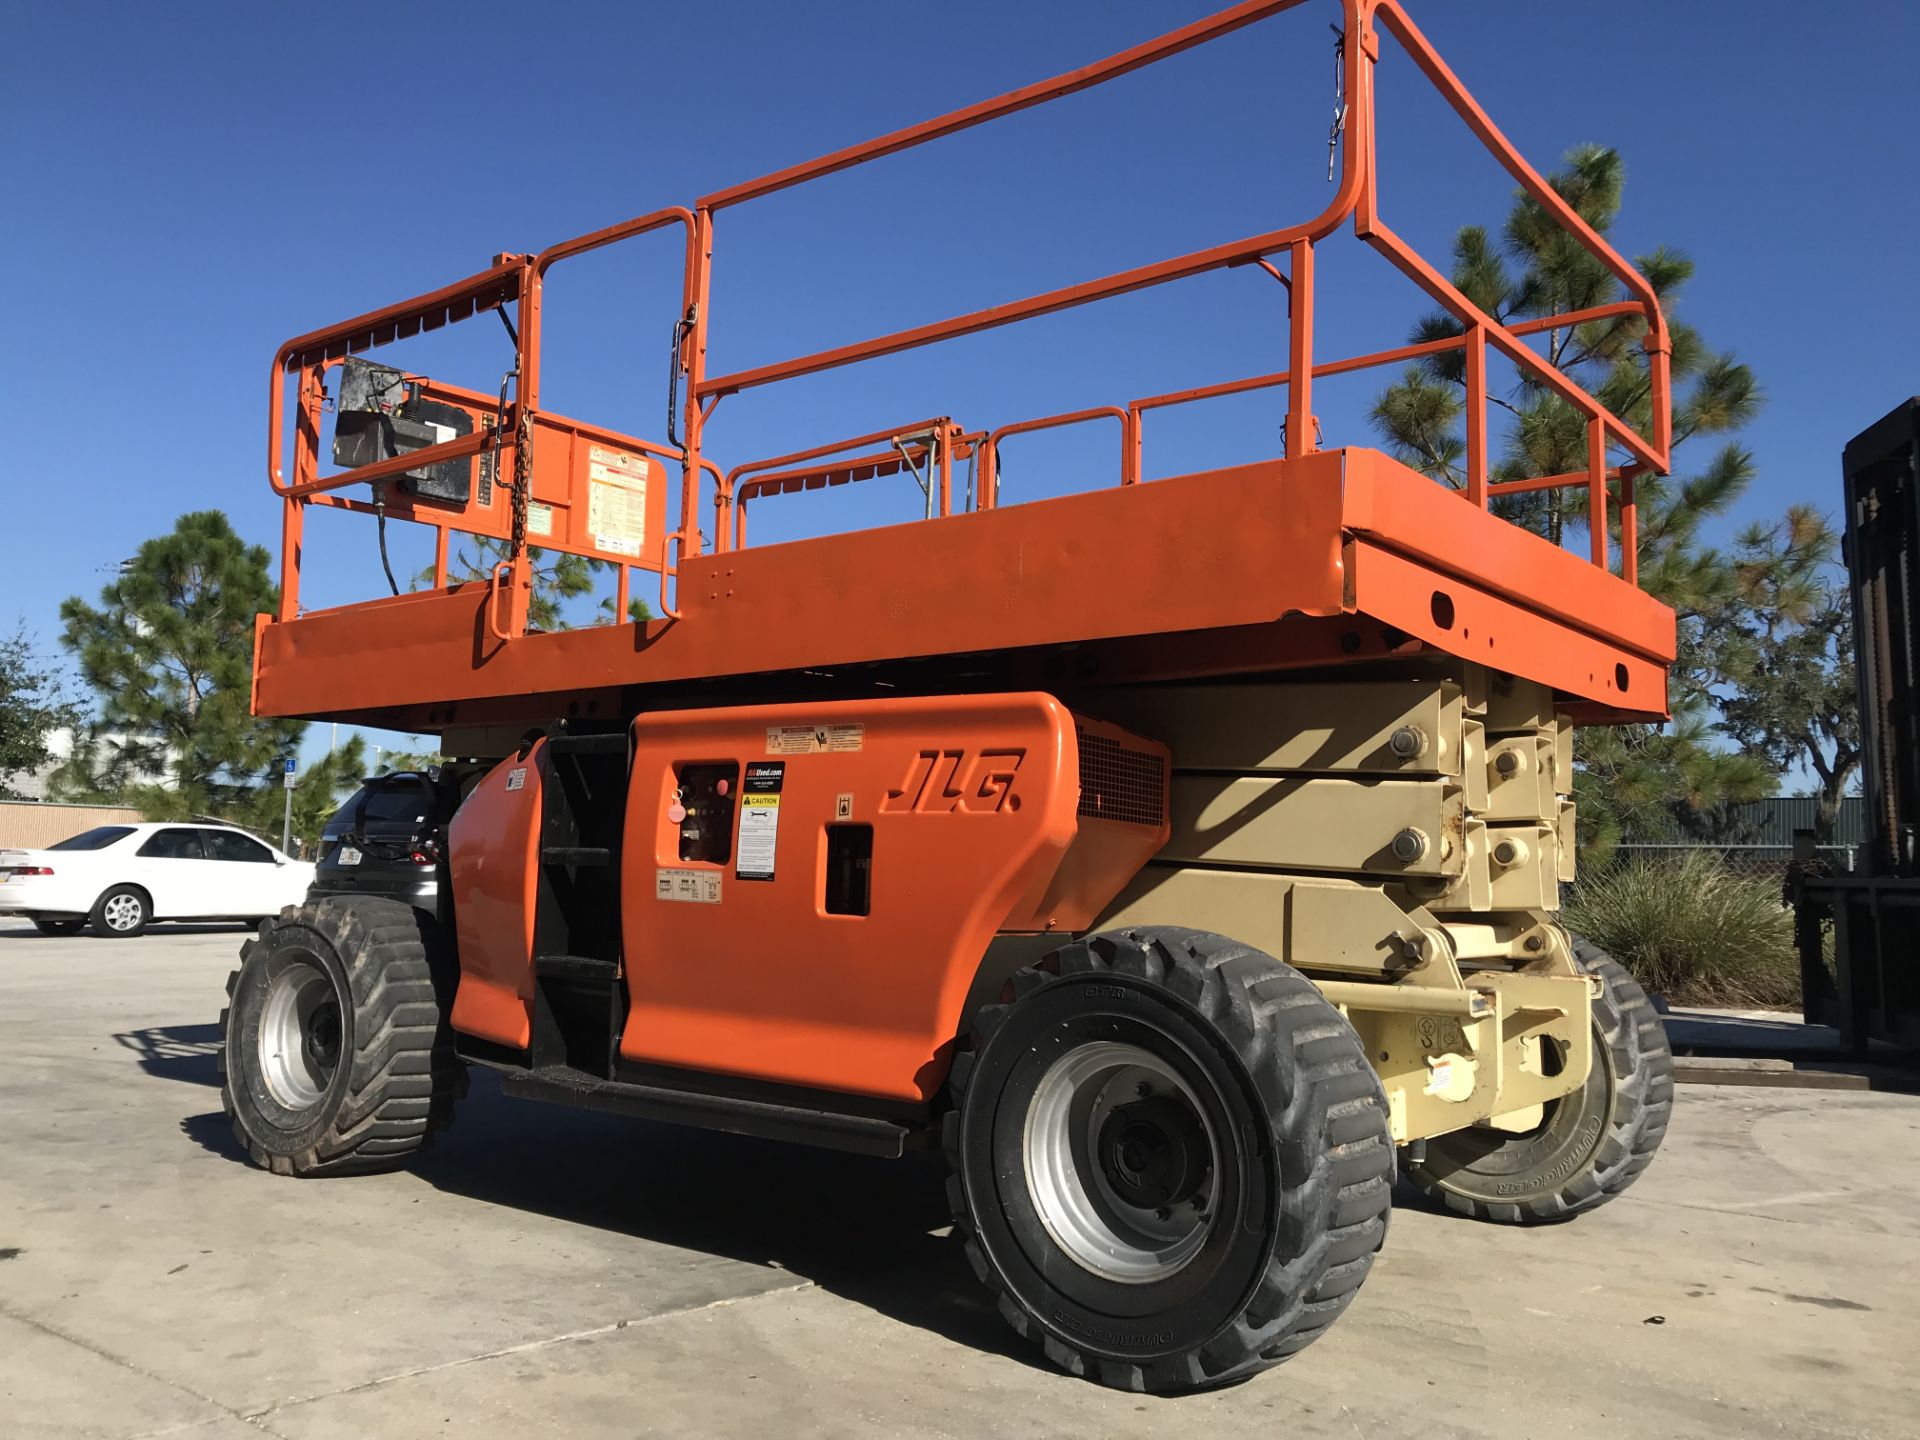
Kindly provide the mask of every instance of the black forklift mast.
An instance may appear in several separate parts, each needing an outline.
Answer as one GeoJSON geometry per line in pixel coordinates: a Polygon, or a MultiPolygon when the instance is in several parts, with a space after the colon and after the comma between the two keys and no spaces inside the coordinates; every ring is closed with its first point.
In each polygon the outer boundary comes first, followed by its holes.
{"type": "Polygon", "coordinates": [[[1836,1026],[1846,1047],[1862,1054],[1873,1040],[1920,1049],[1920,706],[1915,703],[1920,670],[1914,623],[1920,580],[1920,397],[1911,398],[1849,442],[1843,453],[1846,561],[1850,579],[1868,833],[1859,869],[1846,877],[1814,874],[1810,833],[1797,834],[1794,897],[1807,1020],[1836,1026]],[[1834,969],[1830,979],[1823,958],[1822,931],[1832,922],[1834,969]]]}

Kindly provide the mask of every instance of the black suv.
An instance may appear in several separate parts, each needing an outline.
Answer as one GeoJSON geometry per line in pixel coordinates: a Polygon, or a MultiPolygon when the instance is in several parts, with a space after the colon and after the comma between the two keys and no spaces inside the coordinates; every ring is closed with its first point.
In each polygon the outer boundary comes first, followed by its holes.
{"type": "Polygon", "coordinates": [[[315,858],[316,868],[309,899],[345,894],[376,894],[402,900],[431,913],[437,910],[440,863],[446,847],[446,827],[460,801],[459,787],[435,772],[408,771],[370,777],[325,826],[315,858]]]}

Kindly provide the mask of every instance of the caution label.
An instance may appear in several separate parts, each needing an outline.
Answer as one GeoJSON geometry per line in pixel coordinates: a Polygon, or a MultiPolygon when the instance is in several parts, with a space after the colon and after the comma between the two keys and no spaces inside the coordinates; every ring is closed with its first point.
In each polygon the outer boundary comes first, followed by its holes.
{"type": "Polygon", "coordinates": [[[770,881],[775,878],[780,803],[785,767],[783,762],[753,762],[747,765],[740,797],[740,813],[735,875],[742,880],[770,881]]]}
{"type": "Polygon", "coordinates": [[[721,902],[721,876],[717,871],[688,869],[661,868],[657,870],[656,898],[661,900],[694,903],[717,904],[721,902]]]}
{"type": "Polygon", "coordinates": [[[593,445],[589,452],[589,490],[587,528],[595,550],[638,558],[644,544],[649,465],[645,457],[593,445]]]}
{"type": "Polygon", "coordinates": [[[777,726],[767,728],[767,753],[782,755],[852,752],[862,750],[864,742],[864,724],[846,724],[777,726]]]}
{"type": "Polygon", "coordinates": [[[551,537],[553,533],[554,507],[550,504],[530,500],[527,511],[527,527],[529,534],[545,537],[551,537]]]}

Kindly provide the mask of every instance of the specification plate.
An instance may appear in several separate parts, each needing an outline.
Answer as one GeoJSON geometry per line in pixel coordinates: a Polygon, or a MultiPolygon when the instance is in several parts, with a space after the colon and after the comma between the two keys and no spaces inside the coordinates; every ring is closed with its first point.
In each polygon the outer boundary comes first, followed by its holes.
{"type": "Polygon", "coordinates": [[[688,869],[659,868],[656,877],[656,898],[661,900],[711,904],[718,904],[721,900],[721,876],[717,871],[688,869]]]}

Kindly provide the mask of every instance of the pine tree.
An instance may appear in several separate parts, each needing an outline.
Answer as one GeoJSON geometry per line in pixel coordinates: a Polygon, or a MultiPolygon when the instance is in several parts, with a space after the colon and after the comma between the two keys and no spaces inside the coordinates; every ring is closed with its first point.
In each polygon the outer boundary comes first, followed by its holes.
{"type": "Polygon", "coordinates": [[[98,608],[75,596],[62,603],[63,641],[97,700],[96,720],[54,777],[57,790],[73,798],[109,798],[136,804],[153,819],[223,814],[242,807],[264,786],[277,784],[282,764],[297,748],[303,721],[253,718],[249,709],[254,615],[278,604],[266,549],[242,541],[219,510],[183,514],[171,533],[146,541],[116,579],[102,589],[98,608]]]}
{"type": "MultiPolygon", "coordinates": [[[[1711,830],[1731,805],[1773,793],[1779,766],[1765,753],[1733,751],[1715,743],[1715,684],[1722,679],[1721,638],[1747,593],[1733,560],[1705,542],[1704,529],[1738,503],[1755,475],[1753,456],[1736,442],[1725,439],[1688,473],[1637,480],[1640,585],[1673,607],[1679,618],[1679,654],[1670,679],[1674,720],[1666,727],[1629,726],[1580,732],[1577,787],[1583,840],[1591,853],[1608,851],[1623,835],[1652,840],[1711,830]]],[[[1473,302],[1503,323],[1604,305],[1627,298],[1617,279],[1528,194],[1518,194],[1497,239],[1485,227],[1463,227],[1455,241],[1452,280],[1473,302]]],[[[1670,314],[1694,268],[1686,256],[1662,247],[1635,260],[1669,313],[1675,463],[1692,440],[1730,436],[1754,417],[1763,400],[1750,369],[1729,354],[1711,352],[1696,331],[1670,314]]],[[[1464,487],[1464,355],[1454,350],[1416,362],[1376,401],[1371,419],[1396,458],[1447,485],[1464,487]]],[[[1652,428],[1644,320],[1622,316],[1544,332],[1545,357],[1643,435],[1652,428]]],[[[1505,414],[1504,438],[1488,472],[1494,483],[1586,469],[1587,417],[1522,370],[1510,391],[1489,391],[1490,417],[1505,414]]],[[[1570,152],[1549,183],[1596,232],[1607,235],[1619,216],[1626,173],[1617,152],[1586,145],[1570,152]]],[[[1498,498],[1495,511],[1558,544],[1585,536],[1588,498],[1581,488],[1498,498]]],[[[1462,334],[1461,322],[1442,312],[1421,319],[1410,338],[1418,342],[1462,334]]]]}
{"type": "MultiPolygon", "coordinates": [[[[593,591],[597,575],[612,568],[609,563],[577,555],[529,547],[527,554],[532,567],[532,586],[528,615],[531,627],[545,632],[569,628],[564,615],[564,603],[593,591]]],[[[509,542],[501,538],[473,536],[449,558],[448,577],[451,583],[490,579],[496,564],[509,557],[509,542]]],[[[652,617],[645,600],[630,599],[628,620],[642,620],[652,617]]],[[[434,572],[428,568],[415,577],[415,586],[432,585],[434,572]]],[[[610,620],[614,606],[611,598],[602,599],[598,613],[610,620]]]]}

